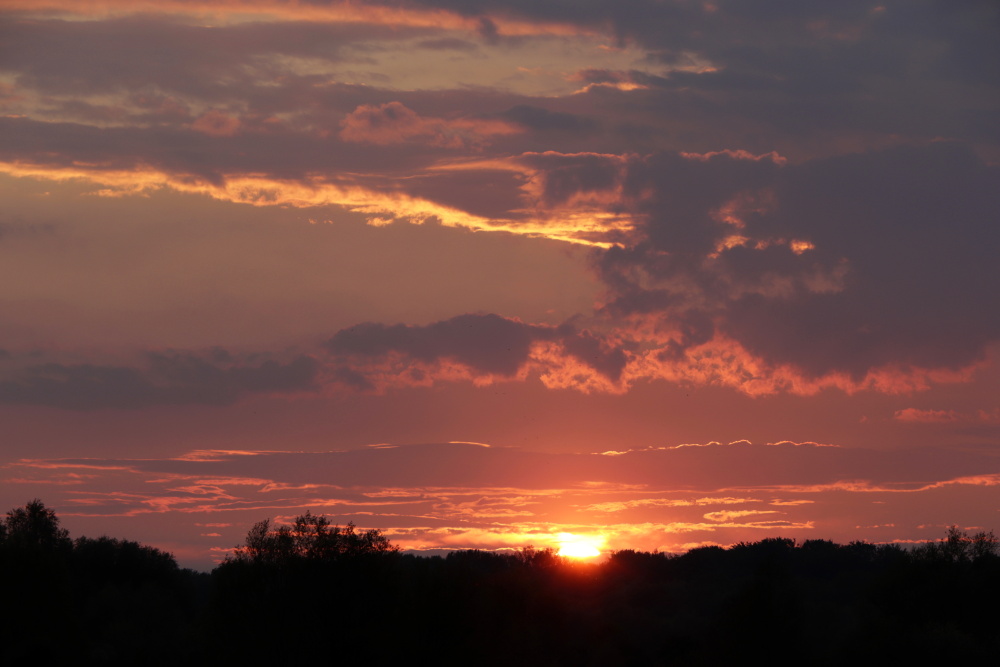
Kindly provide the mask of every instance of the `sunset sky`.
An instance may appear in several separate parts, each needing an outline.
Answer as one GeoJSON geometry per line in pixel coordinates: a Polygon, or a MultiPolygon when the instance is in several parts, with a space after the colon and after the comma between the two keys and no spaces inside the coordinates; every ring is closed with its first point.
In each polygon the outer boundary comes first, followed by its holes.
{"type": "Polygon", "coordinates": [[[385,0],[1,0],[0,22],[0,512],[40,497],[75,535],[131,538],[171,551],[183,566],[209,569],[263,517],[283,522],[307,510],[383,532],[404,549],[556,547],[568,532],[608,549],[675,550],[777,536],[904,543],[941,537],[951,523],[970,530],[1000,530],[1000,5],[994,0],[385,0]]]}

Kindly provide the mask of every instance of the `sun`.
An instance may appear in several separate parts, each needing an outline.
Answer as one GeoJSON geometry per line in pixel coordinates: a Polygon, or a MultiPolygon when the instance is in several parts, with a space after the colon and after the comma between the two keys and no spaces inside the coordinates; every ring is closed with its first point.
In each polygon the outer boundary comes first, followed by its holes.
{"type": "Polygon", "coordinates": [[[604,546],[605,538],[597,536],[590,536],[578,535],[564,532],[556,535],[559,545],[558,555],[576,559],[587,559],[597,557],[601,555],[600,547],[604,546]]]}

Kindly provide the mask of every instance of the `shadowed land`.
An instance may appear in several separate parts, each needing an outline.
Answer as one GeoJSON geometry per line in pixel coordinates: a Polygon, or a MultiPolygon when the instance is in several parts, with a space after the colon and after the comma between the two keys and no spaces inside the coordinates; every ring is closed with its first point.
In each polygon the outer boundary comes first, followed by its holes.
{"type": "Polygon", "coordinates": [[[288,527],[261,521],[249,530],[245,543],[210,574],[179,569],[171,554],[133,542],[105,537],[71,539],[53,512],[36,500],[9,511],[0,526],[0,565],[4,594],[0,615],[0,659],[6,665],[69,659],[78,664],[286,664],[356,662],[388,664],[423,656],[438,664],[705,665],[777,652],[821,664],[879,660],[985,658],[1000,648],[996,631],[1000,570],[997,539],[992,533],[967,534],[953,527],[944,539],[907,550],[898,546],[775,538],[723,547],[704,547],[679,555],[621,550],[601,563],[581,563],[528,547],[512,554],[469,550],[429,559],[400,553],[379,531],[336,526],[308,512],[288,527]]]}

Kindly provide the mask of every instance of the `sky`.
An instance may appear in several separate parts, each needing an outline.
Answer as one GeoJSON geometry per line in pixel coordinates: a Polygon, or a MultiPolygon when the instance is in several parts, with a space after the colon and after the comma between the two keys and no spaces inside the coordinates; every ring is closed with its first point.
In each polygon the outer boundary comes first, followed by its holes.
{"type": "Polygon", "coordinates": [[[40,497],[73,534],[133,539],[171,551],[183,566],[209,570],[262,518],[285,522],[307,511],[374,529],[407,550],[558,548],[573,536],[601,549],[681,550],[775,537],[908,543],[940,538],[948,527],[1000,530],[1000,5],[991,0],[631,0],[2,0],[0,15],[0,509],[40,497]]]}

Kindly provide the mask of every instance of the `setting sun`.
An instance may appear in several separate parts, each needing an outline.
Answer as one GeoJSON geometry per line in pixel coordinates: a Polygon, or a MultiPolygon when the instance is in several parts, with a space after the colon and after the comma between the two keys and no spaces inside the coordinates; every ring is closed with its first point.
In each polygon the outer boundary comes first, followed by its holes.
{"type": "Polygon", "coordinates": [[[604,545],[605,541],[604,537],[575,535],[571,533],[559,533],[557,537],[559,545],[558,555],[571,558],[582,559],[593,558],[601,555],[600,547],[604,545]]]}

